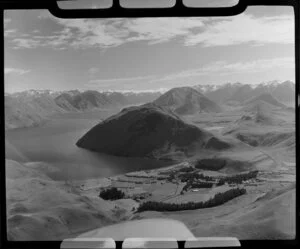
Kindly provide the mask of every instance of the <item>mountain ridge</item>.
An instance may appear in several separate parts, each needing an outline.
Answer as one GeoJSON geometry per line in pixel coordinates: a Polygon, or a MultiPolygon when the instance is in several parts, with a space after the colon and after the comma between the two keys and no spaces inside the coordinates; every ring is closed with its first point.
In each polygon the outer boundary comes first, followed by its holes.
{"type": "Polygon", "coordinates": [[[212,84],[210,85],[194,85],[193,88],[194,88],[212,100],[218,103],[225,103],[233,100],[241,102],[249,98],[254,97],[264,92],[270,93],[281,102],[291,102],[295,97],[295,82],[287,80],[282,82],[278,81],[263,82],[258,84],[243,84],[239,82],[233,83],[228,83],[217,85],[212,84]]]}
{"type": "Polygon", "coordinates": [[[180,115],[185,115],[198,113],[205,112],[221,112],[222,108],[211,100],[198,91],[191,87],[176,87],[178,88],[173,88],[162,95],[152,103],[154,103],[159,106],[166,107],[171,109],[176,113],[180,115]]]}
{"type": "MultiPolygon", "coordinates": [[[[63,91],[43,90],[33,90],[11,93],[5,93],[5,129],[10,129],[34,126],[38,126],[46,121],[48,116],[57,113],[90,111],[105,108],[115,107],[119,108],[123,106],[137,105],[155,101],[167,92],[162,94],[162,91],[149,91],[141,92],[128,91],[124,92],[112,91],[89,91],[95,94],[90,99],[83,95],[88,91],[70,90],[63,91]]],[[[247,84],[243,84],[239,82],[233,83],[228,83],[220,85],[204,85],[192,86],[196,90],[201,98],[209,99],[208,103],[215,102],[215,105],[234,102],[238,105],[251,98],[257,96],[262,93],[270,93],[281,102],[291,101],[295,99],[295,84],[291,81],[272,81],[253,85],[247,84]]],[[[181,105],[177,111],[181,114],[197,112],[202,107],[195,103],[194,98],[188,98],[187,102],[181,105]]]]}

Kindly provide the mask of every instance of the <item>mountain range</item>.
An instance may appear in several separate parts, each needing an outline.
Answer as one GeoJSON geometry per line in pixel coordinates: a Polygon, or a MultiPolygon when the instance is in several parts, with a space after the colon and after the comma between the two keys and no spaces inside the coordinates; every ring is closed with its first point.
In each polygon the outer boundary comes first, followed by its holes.
{"type": "Polygon", "coordinates": [[[159,92],[138,92],[140,93],[130,92],[125,93],[117,92],[109,92],[87,91],[81,92],[77,90],[63,91],[58,92],[49,90],[30,90],[26,91],[9,94],[10,93],[5,93],[5,129],[10,129],[26,127],[37,126],[45,122],[48,116],[55,113],[74,112],[91,111],[99,109],[117,107],[122,107],[130,105],[135,105],[152,101],[162,94],[159,92]]]}
{"type": "Polygon", "coordinates": [[[218,103],[224,103],[232,101],[242,102],[248,99],[259,95],[262,93],[269,93],[273,95],[277,99],[282,102],[295,102],[295,83],[291,81],[285,81],[281,82],[277,81],[272,81],[270,82],[262,83],[254,85],[250,84],[234,83],[228,83],[220,85],[197,85],[193,86],[196,90],[200,92],[210,99],[218,103]]]}
{"type": "Polygon", "coordinates": [[[271,95],[280,102],[293,102],[295,99],[295,84],[290,81],[279,82],[275,81],[267,83],[262,83],[257,85],[253,85],[238,83],[229,83],[222,85],[196,85],[192,87],[184,87],[174,88],[164,93],[158,91],[156,92],[100,92],[91,90],[82,92],[78,90],[62,91],[40,90],[31,90],[14,93],[5,93],[5,128],[10,129],[34,126],[38,125],[46,121],[48,116],[55,113],[92,111],[99,109],[116,107],[118,108],[133,105],[138,105],[152,102],[159,106],[169,108],[177,114],[182,115],[206,112],[221,112],[223,104],[245,105],[246,102],[258,96],[262,93],[267,93],[271,95]]]}

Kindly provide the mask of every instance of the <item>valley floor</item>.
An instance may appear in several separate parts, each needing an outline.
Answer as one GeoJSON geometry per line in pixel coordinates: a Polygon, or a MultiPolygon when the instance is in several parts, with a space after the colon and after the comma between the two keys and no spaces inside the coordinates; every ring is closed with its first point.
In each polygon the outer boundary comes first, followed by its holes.
{"type": "MultiPolygon", "coordinates": [[[[241,239],[292,239],[295,235],[295,168],[291,166],[285,169],[272,172],[261,171],[255,180],[247,181],[241,184],[226,184],[222,186],[215,186],[210,189],[196,189],[188,191],[183,194],[179,194],[185,184],[174,181],[162,180],[160,176],[189,166],[185,163],[168,168],[144,172],[138,172],[114,177],[104,180],[92,180],[74,183],[76,187],[80,190],[82,195],[93,197],[99,195],[99,189],[110,186],[114,186],[125,192],[128,199],[112,201],[122,211],[121,220],[130,220],[156,218],[164,218],[173,219],[181,221],[192,231],[195,236],[232,236],[241,239]],[[158,212],[150,211],[139,213],[135,212],[140,202],[153,201],[172,203],[181,203],[205,201],[211,198],[217,193],[221,193],[229,189],[237,187],[247,189],[247,194],[236,198],[220,206],[205,209],[170,212],[158,212]],[[123,210],[119,205],[123,206],[123,210]]],[[[205,171],[201,171],[202,174],[215,176],[222,175],[215,172],[205,171]]]]}
{"type": "MultiPolygon", "coordinates": [[[[48,238],[55,239],[72,237],[87,231],[119,222],[139,219],[158,218],[167,218],[182,221],[195,236],[232,236],[242,239],[292,239],[295,235],[295,165],[290,165],[283,170],[277,170],[273,172],[260,171],[257,177],[241,184],[227,184],[206,189],[192,189],[180,194],[185,184],[175,179],[171,180],[165,177],[173,173],[189,167],[189,163],[182,163],[170,167],[154,170],[134,172],[107,178],[59,182],[49,179],[41,174],[31,172],[27,177],[18,175],[22,169],[22,165],[14,166],[16,172],[12,172],[13,176],[7,180],[8,200],[8,215],[9,235],[12,240],[26,239],[43,239],[48,238]],[[139,213],[135,212],[141,203],[147,201],[154,201],[170,203],[181,203],[205,201],[212,197],[217,193],[221,193],[229,189],[238,187],[247,189],[246,194],[229,201],[220,206],[205,209],[170,212],[160,212],[150,211],[139,213]],[[115,186],[126,194],[125,198],[113,201],[99,199],[100,190],[115,186]]],[[[199,170],[200,173],[217,178],[222,177],[227,174],[211,171],[199,170]]],[[[10,160],[7,165],[17,164],[10,160]]]]}

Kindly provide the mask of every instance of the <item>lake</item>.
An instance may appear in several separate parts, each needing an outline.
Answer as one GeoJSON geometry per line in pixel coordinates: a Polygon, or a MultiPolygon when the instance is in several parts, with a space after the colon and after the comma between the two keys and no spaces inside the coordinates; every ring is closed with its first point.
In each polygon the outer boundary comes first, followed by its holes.
{"type": "MultiPolygon", "coordinates": [[[[51,177],[57,180],[62,180],[67,178],[76,179],[84,179],[102,177],[106,177],[133,171],[151,169],[163,167],[173,163],[169,162],[142,158],[128,158],[112,156],[104,154],[92,152],[78,147],[75,144],[86,132],[102,120],[119,111],[118,109],[109,110],[85,113],[74,113],[58,114],[52,117],[45,125],[38,127],[24,128],[6,131],[5,137],[6,147],[6,158],[22,162],[46,162],[59,169],[59,173],[52,173],[51,177]]],[[[99,143],[104,142],[100,140],[99,143]]]]}

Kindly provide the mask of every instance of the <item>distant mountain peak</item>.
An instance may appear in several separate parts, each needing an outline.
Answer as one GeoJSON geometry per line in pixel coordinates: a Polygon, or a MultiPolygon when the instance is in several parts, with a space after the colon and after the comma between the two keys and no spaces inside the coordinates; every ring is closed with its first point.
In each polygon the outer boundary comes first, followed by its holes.
{"type": "Polygon", "coordinates": [[[273,81],[262,82],[257,85],[261,85],[266,86],[271,85],[276,85],[280,84],[280,81],[278,80],[271,80],[273,81]]]}
{"type": "Polygon", "coordinates": [[[271,105],[279,107],[285,107],[285,105],[279,102],[271,93],[265,92],[263,93],[261,93],[261,94],[246,101],[245,104],[249,104],[254,103],[261,101],[265,102],[271,105]]]}
{"type": "Polygon", "coordinates": [[[184,115],[197,113],[204,112],[220,112],[222,108],[206,97],[200,92],[191,87],[177,87],[173,88],[162,95],[157,99],[154,102],[156,105],[169,108],[176,113],[180,115],[184,115]]]}

